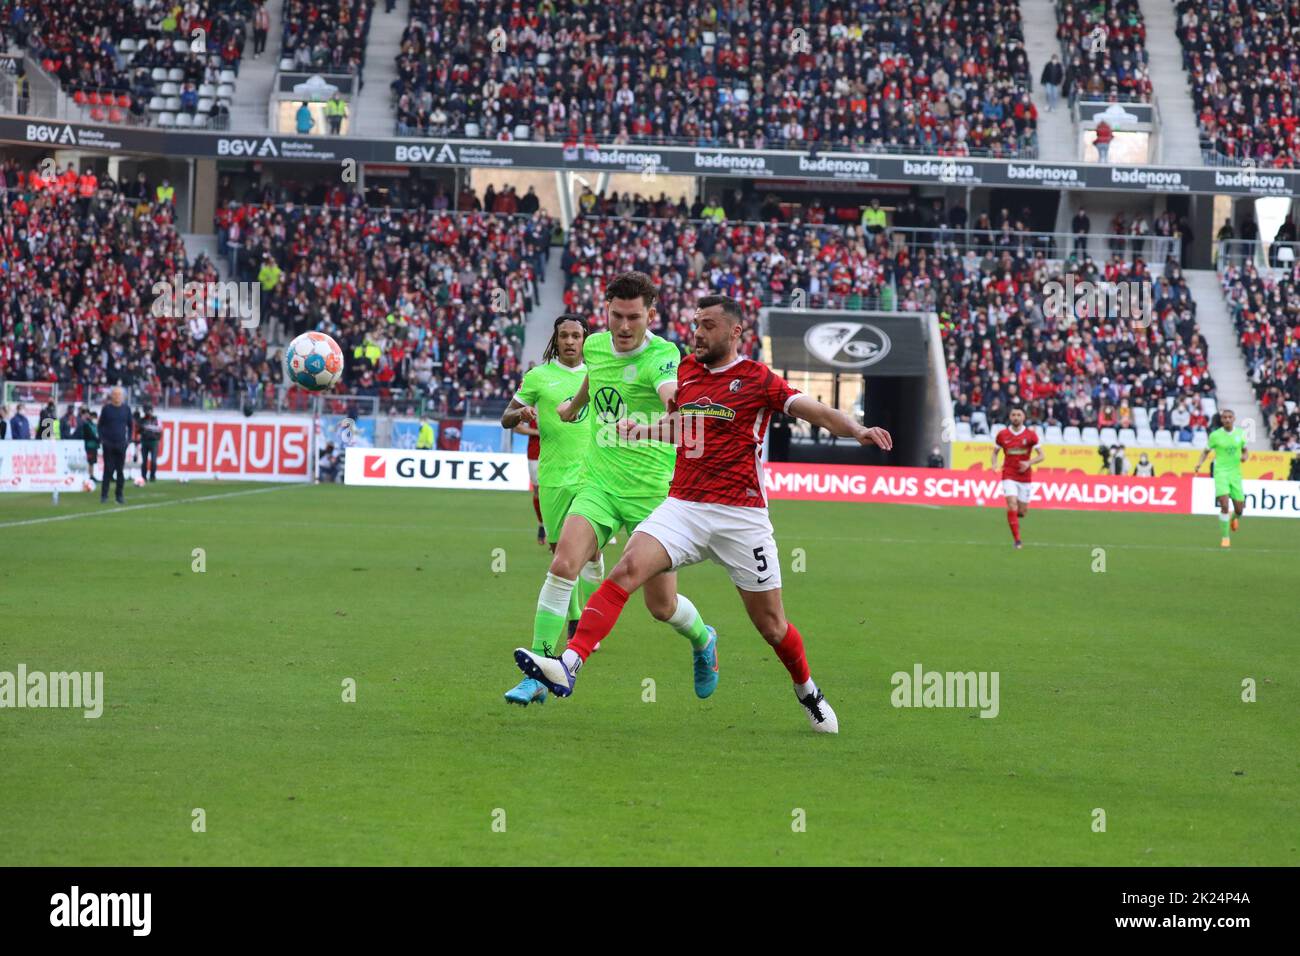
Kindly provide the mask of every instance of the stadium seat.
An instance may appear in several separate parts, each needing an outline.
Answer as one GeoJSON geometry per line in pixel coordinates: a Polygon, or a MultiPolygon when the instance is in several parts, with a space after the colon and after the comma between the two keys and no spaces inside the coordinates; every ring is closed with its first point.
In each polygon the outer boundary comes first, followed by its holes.
{"type": "Polygon", "coordinates": [[[213,98],[201,98],[197,104],[197,111],[201,114],[209,114],[215,102],[213,98]]]}
{"type": "Polygon", "coordinates": [[[230,84],[223,83],[218,86],[217,92],[218,98],[229,98],[233,97],[234,87],[230,84]]]}
{"type": "Polygon", "coordinates": [[[1081,444],[1081,436],[1080,429],[1076,426],[1065,426],[1062,431],[1062,439],[1065,444],[1081,444]]]}
{"type": "Polygon", "coordinates": [[[1043,430],[1043,442],[1051,444],[1059,444],[1063,442],[1063,431],[1061,426],[1057,425],[1046,425],[1043,430]]]}
{"type": "Polygon", "coordinates": [[[1217,412],[1217,405],[1216,400],[1212,397],[1203,397],[1201,400],[1202,413],[1208,418],[1212,418],[1217,412]]]}
{"type": "Polygon", "coordinates": [[[1194,448],[1203,449],[1207,446],[1208,440],[1208,432],[1204,429],[1194,429],[1191,443],[1194,448]]]}
{"type": "Polygon", "coordinates": [[[531,129],[529,125],[523,124],[518,124],[514,130],[514,138],[517,140],[527,140],[531,139],[531,129]]]}
{"type": "Polygon", "coordinates": [[[132,105],[132,99],[131,95],[125,93],[118,96],[116,102],[117,106],[123,109],[129,109],[132,105]]]}
{"type": "Polygon", "coordinates": [[[84,106],[89,105],[89,97],[85,91],[78,90],[73,95],[74,102],[80,106],[84,106]]]}
{"type": "Polygon", "coordinates": [[[155,95],[149,100],[148,109],[153,112],[161,112],[165,107],[165,98],[159,95],[155,95]]]}
{"type": "Polygon", "coordinates": [[[1098,445],[1100,442],[1100,434],[1099,429],[1093,426],[1089,426],[1081,429],[1081,437],[1082,443],[1089,445],[1098,445]]]}
{"type": "Polygon", "coordinates": [[[194,126],[193,118],[190,114],[182,112],[176,114],[176,126],[179,128],[190,128],[194,126]]]}
{"type": "Polygon", "coordinates": [[[200,98],[215,98],[217,94],[217,87],[210,83],[205,82],[198,87],[197,93],[200,98]]]}
{"type": "Polygon", "coordinates": [[[121,110],[115,107],[109,110],[108,117],[108,121],[112,123],[119,123],[124,121],[126,114],[121,110]]]}
{"type": "Polygon", "coordinates": [[[1113,427],[1108,426],[1098,430],[1098,439],[1101,444],[1109,445],[1115,445],[1119,443],[1119,438],[1117,430],[1113,427]]]}
{"type": "Polygon", "coordinates": [[[955,433],[957,440],[964,441],[969,441],[973,437],[970,423],[966,421],[958,421],[956,424],[955,433]]]}
{"type": "Polygon", "coordinates": [[[220,84],[234,84],[237,78],[235,72],[230,69],[224,69],[220,71],[218,79],[220,84]]]}
{"type": "Polygon", "coordinates": [[[1143,406],[1137,406],[1133,408],[1133,415],[1134,425],[1139,429],[1148,428],[1150,420],[1148,410],[1143,406]]]}
{"type": "Polygon", "coordinates": [[[107,115],[104,109],[99,106],[91,107],[90,114],[90,119],[96,122],[102,122],[106,120],[107,115]]]}
{"type": "Polygon", "coordinates": [[[173,41],[173,51],[177,53],[186,54],[191,52],[190,41],[178,39],[173,41]]]}
{"type": "Polygon", "coordinates": [[[478,123],[468,122],[464,126],[466,138],[474,139],[479,137],[481,133],[478,123]]]}
{"type": "Polygon", "coordinates": [[[151,77],[154,82],[158,83],[167,82],[167,70],[162,67],[154,67],[151,73],[151,77]]]}
{"type": "Polygon", "coordinates": [[[981,410],[977,410],[971,416],[971,423],[972,431],[976,434],[987,434],[989,431],[989,424],[986,413],[981,410]]]}
{"type": "Polygon", "coordinates": [[[1152,446],[1155,442],[1155,437],[1153,432],[1149,428],[1145,427],[1136,430],[1136,444],[1143,446],[1152,446]]]}
{"type": "Polygon", "coordinates": [[[290,57],[285,57],[280,60],[279,69],[284,72],[290,72],[294,71],[294,60],[290,57]]]}
{"type": "Polygon", "coordinates": [[[1135,429],[1131,428],[1121,428],[1118,434],[1118,443],[1127,446],[1131,446],[1137,443],[1137,433],[1135,429]]]}
{"type": "Polygon", "coordinates": [[[164,111],[157,115],[157,124],[161,127],[175,127],[176,123],[176,115],[171,112],[164,111]]]}
{"type": "Polygon", "coordinates": [[[179,97],[174,96],[166,98],[165,110],[173,112],[178,112],[181,108],[181,101],[179,97]]]}
{"type": "Polygon", "coordinates": [[[121,40],[117,47],[120,53],[133,53],[138,49],[137,40],[128,37],[121,40]]]}
{"type": "Polygon", "coordinates": [[[171,68],[168,73],[167,79],[172,82],[181,83],[185,81],[185,71],[180,68],[171,68]]]}
{"type": "Polygon", "coordinates": [[[1172,433],[1166,429],[1160,429],[1155,432],[1155,443],[1157,447],[1172,447],[1174,443],[1172,433]]]}
{"type": "Polygon", "coordinates": [[[170,82],[164,82],[159,86],[158,90],[164,97],[179,96],[180,88],[178,84],[170,82]]]}

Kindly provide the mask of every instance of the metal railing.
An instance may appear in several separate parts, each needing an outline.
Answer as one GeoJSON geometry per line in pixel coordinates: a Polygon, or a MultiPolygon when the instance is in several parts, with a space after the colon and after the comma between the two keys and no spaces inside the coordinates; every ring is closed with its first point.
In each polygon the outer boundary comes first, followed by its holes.
{"type": "Polygon", "coordinates": [[[1300,242],[1292,241],[1234,240],[1217,240],[1215,248],[1215,268],[1221,272],[1229,266],[1243,267],[1251,264],[1258,270],[1292,270],[1300,259],[1300,242]]]}

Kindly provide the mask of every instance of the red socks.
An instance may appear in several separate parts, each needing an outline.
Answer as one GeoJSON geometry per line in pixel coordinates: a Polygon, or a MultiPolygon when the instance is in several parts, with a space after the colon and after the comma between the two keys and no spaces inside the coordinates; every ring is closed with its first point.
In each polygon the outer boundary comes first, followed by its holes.
{"type": "Polygon", "coordinates": [[[629,597],[625,590],[610,579],[606,579],[599,586],[587,603],[578,622],[576,634],[568,642],[566,650],[574,650],[584,662],[600,642],[611,632],[629,597]]]}
{"type": "Polygon", "coordinates": [[[1020,541],[1020,535],[1019,516],[1017,510],[1008,509],[1007,514],[1007,520],[1012,532],[1015,541],[1020,541]]]}
{"type": "Polygon", "coordinates": [[[791,622],[787,622],[787,631],[782,641],[774,647],[774,651],[786,668],[795,684],[804,685],[810,678],[809,668],[806,659],[804,645],[800,633],[791,622]]]}
{"type": "Polygon", "coordinates": [[[532,499],[539,526],[544,523],[542,515],[540,511],[539,494],[538,489],[535,485],[532,491],[532,499]]]}

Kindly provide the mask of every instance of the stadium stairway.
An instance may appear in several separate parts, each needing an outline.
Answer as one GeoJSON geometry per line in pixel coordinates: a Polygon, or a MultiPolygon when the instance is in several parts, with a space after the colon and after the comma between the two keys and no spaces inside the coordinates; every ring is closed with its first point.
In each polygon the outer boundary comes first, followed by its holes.
{"type": "Polygon", "coordinates": [[[216,264],[221,281],[226,281],[230,278],[227,258],[219,254],[218,237],[214,234],[183,233],[182,237],[188,259],[192,262],[201,254],[205,255],[216,264]]]}
{"type": "Polygon", "coordinates": [[[541,362],[542,354],[551,335],[554,319],[564,311],[564,285],[563,274],[560,266],[562,250],[556,246],[551,252],[545,274],[545,281],[541,286],[541,304],[533,310],[526,325],[523,358],[524,369],[531,362],[541,362]]]}
{"type": "Polygon", "coordinates": [[[1255,399],[1235,330],[1228,312],[1217,274],[1214,270],[1185,270],[1184,275],[1197,306],[1197,322],[1208,344],[1208,366],[1216,386],[1216,403],[1219,408],[1230,408],[1236,412],[1238,422],[1251,434],[1249,422],[1254,421],[1253,432],[1249,445],[1250,450],[1268,450],[1270,446],[1263,414],[1255,399]]]}
{"type": "Polygon", "coordinates": [[[1148,51],[1150,74],[1159,112],[1158,118],[1162,145],[1158,161],[1164,165],[1202,166],[1199,131],[1186,73],[1183,68],[1182,48],[1176,32],[1177,18],[1172,0],[1138,0],[1146,26],[1146,47],[1148,51]]]}
{"type": "Polygon", "coordinates": [[[408,3],[398,2],[391,13],[384,13],[384,3],[378,1],[374,8],[366,52],[363,88],[350,106],[350,113],[353,119],[350,129],[355,135],[373,137],[393,137],[396,129],[391,86],[397,77],[395,61],[400,49],[401,36],[408,22],[408,3]]]}
{"type": "Polygon", "coordinates": [[[1029,58],[1033,84],[1033,100],[1038,110],[1038,127],[1039,159],[1048,162],[1069,162],[1078,160],[1075,126],[1064,97],[1061,98],[1055,111],[1048,113],[1046,95],[1039,80],[1043,69],[1053,53],[1060,54],[1060,44],[1056,36],[1057,23],[1053,0],[1022,0],[1021,7],[1026,52],[1029,58]]]}
{"type": "Polygon", "coordinates": [[[280,52],[282,14],[284,3],[285,2],[268,2],[270,22],[265,50],[260,57],[254,58],[251,28],[235,86],[234,96],[230,109],[231,131],[262,131],[268,129],[268,106],[273,88],[280,52]]]}

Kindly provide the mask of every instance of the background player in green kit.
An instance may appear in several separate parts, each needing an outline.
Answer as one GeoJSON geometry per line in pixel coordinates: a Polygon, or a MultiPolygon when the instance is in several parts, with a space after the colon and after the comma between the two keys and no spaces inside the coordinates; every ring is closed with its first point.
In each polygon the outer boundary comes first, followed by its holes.
{"type": "MultiPolygon", "coordinates": [[[[585,317],[567,313],[556,318],[552,334],[542,356],[543,363],[529,370],[501,420],[503,427],[513,429],[521,423],[535,424],[540,434],[537,491],[546,537],[553,553],[571,504],[579,489],[591,433],[585,414],[572,423],[561,420],[556,411],[558,405],[576,396],[585,378],[586,367],[583,361],[583,346],[589,331],[585,317]]],[[[567,619],[571,632],[586,602],[604,577],[603,558],[598,555],[582,567],[576,588],[572,591],[567,619]]],[[[564,619],[557,620],[549,614],[535,622],[533,649],[548,647],[553,654],[564,635],[555,629],[563,629],[564,619]]],[[[546,689],[536,680],[525,679],[503,695],[508,702],[522,705],[545,700],[546,689]]]]}
{"type": "MultiPolygon", "coordinates": [[[[540,641],[553,640],[565,620],[578,574],[583,565],[596,559],[609,539],[623,527],[630,533],[666,498],[676,460],[676,446],[660,442],[629,443],[619,440],[616,424],[621,418],[651,422],[663,415],[676,395],[679,348],[649,331],[656,318],[657,289],[649,277],[636,271],[617,275],[605,289],[607,331],[588,335],[583,348],[587,375],[574,398],[558,407],[559,418],[576,423],[584,414],[590,432],[581,487],[569,508],[546,580],[540,592],[535,616],[533,648],[536,652],[540,641]]],[[[677,593],[676,573],[669,572],[652,578],[642,591],[648,611],[687,638],[692,646],[695,690],[702,699],[713,693],[718,681],[716,632],[706,625],[690,600],[677,593]]]]}
{"type": "Polygon", "coordinates": [[[1235,429],[1235,412],[1225,409],[1220,412],[1221,426],[1209,434],[1207,444],[1196,465],[1195,472],[1199,472],[1208,455],[1213,452],[1215,456],[1213,471],[1216,500],[1220,508],[1221,546],[1227,548],[1231,546],[1230,532],[1237,531],[1244,508],[1244,496],[1240,464],[1249,458],[1244,431],[1235,429]],[[1230,499],[1235,513],[1230,516],[1229,507],[1230,499]]]}

